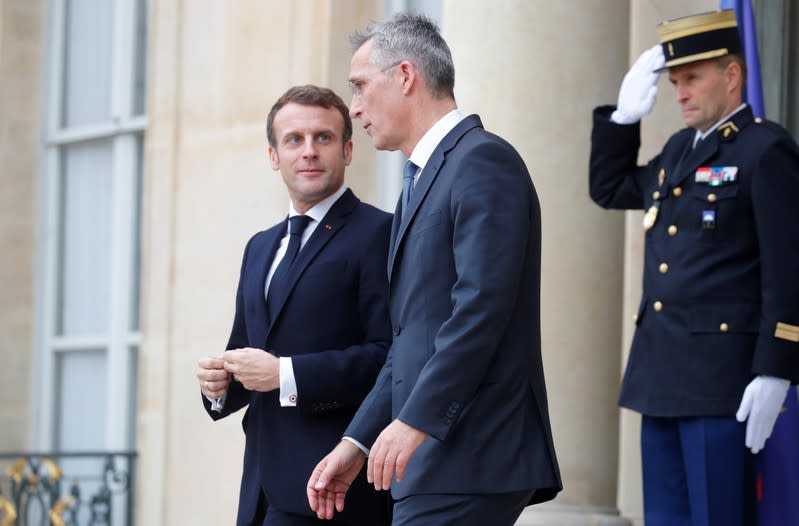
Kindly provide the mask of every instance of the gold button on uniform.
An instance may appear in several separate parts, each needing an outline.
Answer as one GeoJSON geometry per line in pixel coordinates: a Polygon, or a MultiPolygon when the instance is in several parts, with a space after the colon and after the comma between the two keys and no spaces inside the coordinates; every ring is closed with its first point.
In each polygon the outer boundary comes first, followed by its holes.
{"type": "Polygon", "coordinates": [[[664,274],[668,272],[669,267],[667,263],[662,263],[659,265],[659,269],[660,273],[664,274]]]}
{"type": "Polygon", "coordinates": [[[633,322],[637,322],[638,316],[639,315],[635,314],[632,316],[633,322]]]}
{"type": "Polygon", "coordinates": [[[654,191],[652,197],[654,198],[652,199],[658,200],[660,196],[660,192],[658,191],[654,191]]]}
{"type": "Polygon", "coordinates": [[[708,202],[714,202],[718,199],[717,198],[716,194],[712,193],[709,193],[707,197],[708,202]]]}
{"type": "Polygon", "coordinates": [[[653,305],[655,311],[658,312],[662,311],[663,306],[662,302],[658,301],[655,301],[653,305]]]}
{"type": "Polygon", "coordinates": [[[682,191],[681,187],[675,187],[672,192],[675,197],[679,197],[682,195],[682,191]]]}
{"type": "Polygon", "coordinates": [[[723,332],[728,332],[729,328],[728,324],[726,323],[721,323],[720,326],[720,331],[723,332]]]}
{"type": "Polygon", "coordinates": [[[674,236],[676,235],[678,230],[676,226],[674,225],[670,225],[667,230],[669,235],[673,237],[674,236]]]}
{"type": "Polygon", "coordinates": [[[761,124],[763,121],[764,120],[760,117],[756,117],[754,120],[755,123],[757,124],[761,124]]]}

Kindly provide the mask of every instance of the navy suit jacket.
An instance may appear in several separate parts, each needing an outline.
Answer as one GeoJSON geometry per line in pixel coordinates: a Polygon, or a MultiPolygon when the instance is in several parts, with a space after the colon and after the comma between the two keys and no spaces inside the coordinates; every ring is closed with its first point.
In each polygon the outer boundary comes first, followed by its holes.
{"type": "Polygon", "coordinates": [[[656,222],[645,234],[643,294],[636,321],[636,330],[620,396],[620,405],[654,417],[733,416],[748,382],[756,375],[770,375],[799,381],[799,190],[799,147],[786,131],[775,123],[754,118],[749,106],[736,113],[692,149],[695,130],[687,127],[672,136],[659,154],[645,165],[637,166],[641,125],[620,125],[611,121],[612,106],[602,106],[594,110],[590,167],[590,193],[593,201],[608,209],[658,209],[656,222]],[[709,180],[701,176],[713,167],[726,169],[727,179],[709,180]],[[784,324],[794,329],[785,335],[779,328],[784,324]]]}
{"type": "Polygon", "coordinates": [[[550,429],[540,345],[540,292],[541,220],[538,198],[523,161],[510,144],[484,130],[478,116],[472,114],[457,125],[438,145],[424,168],[411,195],[408,210],[395,213],[388,265],[390,288],[390,311],[394,336],[389,355],[375,385],[345,433],[369,446],[394,417],[430,435],[410,460],[403,482],[391,484],[395,499],[415,494],[485,494],[535,490],[531,503],[552,499],[562,487],[550,429]]]}
{"type": "MultiPolygon", "coordinates": [[[[243,422],[246,441],[237,525],[261,524],[256,516],[261,489],[268,505],[289,513],[313,515],[308,503],[305,488],[314,467],[339,441],[345,428],[373,384],[386,356],[391,337],[387,303],[388,292],[385,270],[391,215],[359,201],[349,189],[334,204],[299,253],[288,275],[288,291],[272,324],[268,322],[264,293],[265,279],[287,225],[287,220],[252,237],[245,249],[236,299],[236,312],[227,350],[248,347],[265,349],[277,355],[291,357],[298,390],[297,408],[280,407],[278,390],[265,393],[248,391],[237,381],[231,383],[222,413],[211,411],[207,399],[202,398],[210,416],[216,420],[248,406],[243,422]]],[[[388,496],[367,486],[363,472],[351,488],[345,512],[339,516],[349,524],[369,526],[387,524],[388,496]]]]}

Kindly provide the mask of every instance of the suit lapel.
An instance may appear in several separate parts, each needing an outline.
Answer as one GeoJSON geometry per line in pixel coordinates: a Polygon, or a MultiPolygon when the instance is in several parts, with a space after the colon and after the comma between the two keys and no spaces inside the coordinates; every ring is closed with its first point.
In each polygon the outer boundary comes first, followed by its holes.
{"type": "MultiPolygon", "coordinates": [[[[482,128],[481,119],[476,115],[470,115],[464,119],[444,137],[429,158],[420,175],[411,195],[407,211],[402,210],[400,222],[396,221],[399,215],[395,213],[392,228],[392,235],[388,267],[388,275],[390,280],[398,251],[403,242],[408,229],[430,189],[436,179],[449,151],[453,149],[462,137],[473,128],[482,128]]],[[[401,204],[397,204],[397,210],[401,209],[401,204]]]]}
{"type": "Polygon", "coordinates": [[[301,276],[322,249],[346,223],[353,210],[359,201],[349,188],[334,204],[318,225],[306,243],[299,252],[286,277],[287,281],[283,295],[273,298],[279,303],[275,313],[275,319],[272,324],[278,319],[287,299],[291,294],[301,276]]]}

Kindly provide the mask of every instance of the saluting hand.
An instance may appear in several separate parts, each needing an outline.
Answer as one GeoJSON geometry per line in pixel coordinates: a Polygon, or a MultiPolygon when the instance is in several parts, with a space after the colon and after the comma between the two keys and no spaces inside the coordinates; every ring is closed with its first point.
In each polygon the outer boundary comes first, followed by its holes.
{"type": "Polygon", "coordinates": [[[657,93],[657,82],[660,75],[654,71],[661,68],[665,65],[665,59],[660,43],[646,51],[638,58],[624,78],[619,92],[617,108],[611,115],[611,120],[619,124],[632,124],[640,121],[642,117],[650,113],[654,106],[657,93]]]}
{"type": "Polygon", "coordinates": [[[225,371],[229,373],[247,389],[253,391],[268,392],[279,388],[279,358],[261,349],[249,348],[228,351],[223,355],[225,371]]]}

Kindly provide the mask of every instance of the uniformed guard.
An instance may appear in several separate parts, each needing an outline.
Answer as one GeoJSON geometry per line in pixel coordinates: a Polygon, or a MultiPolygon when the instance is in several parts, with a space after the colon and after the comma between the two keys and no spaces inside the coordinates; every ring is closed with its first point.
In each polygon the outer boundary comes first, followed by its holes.
{"type": "Polygon", "coordinates": [[[621,390],[620,405],[641,413],[645,522],[647,526],[702,525],[744,526],[757,523],[753,458],[768,438],[791,383],[799,378],[799,147],[779,125],[754,117],[751,108],[741,102],[746,73],[734,11],[719,11],[665,22],[658,27],[660,43],[642,54],[623,79],[616,107],[604,106],[594,110],[590,167],[590,195],[603,208],[641,209],[645,243],[643,295],[636,319],[636,330],[621,390]],[[667,71],[687,128],[671,136],[661,153],[644,166],[637,166],[641,118],[650,112],[656,100],[658,72],[667,71]]]}

